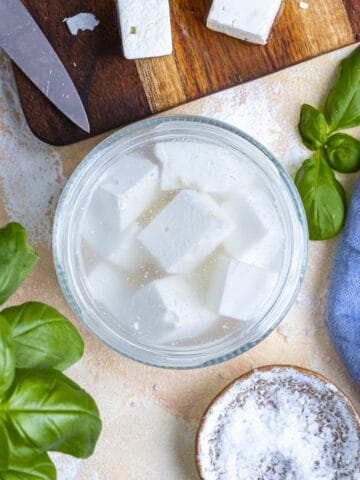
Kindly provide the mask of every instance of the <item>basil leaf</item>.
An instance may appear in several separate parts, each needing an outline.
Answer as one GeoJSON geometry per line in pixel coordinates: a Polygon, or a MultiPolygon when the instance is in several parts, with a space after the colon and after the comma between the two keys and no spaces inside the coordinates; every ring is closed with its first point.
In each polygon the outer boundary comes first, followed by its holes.
{"type": "Polygon", "coordinates": [[[329,138],[325,147],[325,152],[328,163],[334,169],[343,173],[351,173],[360,170],[360,142],[351,136],[343,133],[338,133],[333,135],[329,138]]]}
{"type": "Polygon", "coordinates": [[[23,369],[27,368],[46,369],[53,368],[59,370],[63,370],[75,363],[82,357],[84,349],[84,344],[82,339],[73,324],[55,309],[42,303],[34,302],[30,302],[19,306],[9,308],[2,311],[2,314],[12,328],[16,354],[16,367],[23,369]]]}
{"type": "Polygon", "coordinates": [[[318,151],[313,157],[305,161],[297,173],[295,182],[303,202],[308,222],[310,239],[313,240],[323,240],[328,239],[338,234],[341,230],[344,223],[346,212],[346,202],[344,189],[336,179],[334,174],[324,158],[322,151],[318,151]]]}
{"type": "Polygon", "coordinates": [[[48,451],[57,451],[68,454],[78,458],[87,458],[92,454],[101,430],[101,422],[96,404],[92,398],[77,385],[61,373],[55,370],[17,370],[12,390],[9,390],[0,410],[0,421],[7,430],[10,454],[23,447],[32,449],[39,454],[48,451]]]}
{"type": "Polygon", "coordinates": [[[0,397],[8,390],[12,383],[14,378],[15,372],[15,351],[14,344],[12,336],[11,329],[6,320],[1,314],[0,317],[0,397]]]}
{"type": "Polygon", "coordinates": [[[37,261],[38,257],[33,248],[27,243],[27,234],[25,230],[20,224],[15,223],[11,223],[0,230],[0,304],[3,304],[21,284],[30,272],[37,261]]]}
{"type": "Polygon", "coordinates": [[[46,453],[37,456],[33,456],[25,459],[20,457],[14,458],[6,471],[0,473],[0,480],[56,480],[57,476],[55,466],[46,453]]]}
{"type": "Polygon", "coordinates": [[[328,136],[327,134],[328,130],[328,126],[325,118],[323,114],[319,111],[310,105],[304,104],[301,109],[300,121],[299,126],[299,131],[301,135],[304,145],[311,150],[316,150],[322,147],[326,143],[328,136]]]}
{"type": "Polygon", "coordinates": [[[1,471],[5,471],[8,469],[9,463],[9,443],[7,433],[3,425],[0,425],[0,473],[1,471]]]}
{"type": "Polygon", "coordinates": [[[351,128],[360,124],[360,48],[358,47],[346,58],[341,62],[340,73],[336,83],[330,91],[326,100],[324,109],[325,117],[332,132],[337,130],[351,128]]]}

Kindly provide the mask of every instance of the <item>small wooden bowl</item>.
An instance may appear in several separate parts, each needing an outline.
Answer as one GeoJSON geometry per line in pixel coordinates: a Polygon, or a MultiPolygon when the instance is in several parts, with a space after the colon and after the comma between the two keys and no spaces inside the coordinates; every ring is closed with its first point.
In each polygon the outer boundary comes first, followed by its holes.
{"type": "MultiPolygon", "coordinates": [[[[201,436],[204,431],[206,423],[211,416],[211,411],[218,401],[222,399],[233,387],[237,382],[243,382],[259,372],[269,372],[273,370],[285,370],[289,369],[314,379],[320,380],[328,390],[332,392],[347,408],[351,419],[356,429],[359,443],[359,456],[358,460],[359,464],[359,470],[353,473],[359,475],[350,478],[347,480],[354,480],[360,478],[360,417],[352,403],[342,390],[332,383],[326,378],[320,374],[304,368],[288,365],[271,365],[258,368],[247,373],[234,380],[217,395],[206,410],[201,420],[196,437],[196,462],[199,475],[202,480],[208,480],[204,471],[201,461],[202,451],[201,436]]],[[[252,479],[240,479],[243,480],[254,480],[252,479]]]]}

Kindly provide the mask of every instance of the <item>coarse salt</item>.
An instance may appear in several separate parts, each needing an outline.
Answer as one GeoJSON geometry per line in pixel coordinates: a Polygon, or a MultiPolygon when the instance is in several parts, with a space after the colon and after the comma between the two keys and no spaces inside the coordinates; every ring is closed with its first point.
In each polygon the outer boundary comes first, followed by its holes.
{"type": "Polygon", "coordinates": [[[309,374],[290,368],[275,368],[269,371],[256,371],[246,379],[235,382],[212,406],[206,416],[199,438],[198,457],[202,478],[206,480],[334,480],[342,478],[349,480],[360,480],[360,439],[356,424],[349,407],[336,388],[309,374]]]}
{"type": "Polygon", "coordinates": [[[306,2],[299,2],[299,7],[303,9],[307,9],[309,8],[309,4],[306,2]]]}

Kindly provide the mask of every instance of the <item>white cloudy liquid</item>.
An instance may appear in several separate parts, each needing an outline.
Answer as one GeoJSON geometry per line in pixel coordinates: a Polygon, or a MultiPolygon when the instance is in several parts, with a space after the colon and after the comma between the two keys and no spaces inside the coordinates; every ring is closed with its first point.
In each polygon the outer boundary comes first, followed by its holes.
{"type": "Polygon", "coordinates": [[[134,338],[137,342],[168,345],[192,345],[216,340],[261,319],[275,299],[274,295],[281,287],[281,274],[286,253],[285,230],[276,199],[265,180],[246,158],[229,153],[224,149],[199,143],[177,141],[147,146],[146,150],[119,156],[116,164],[99,179],[87,203],[80,228],[82,233],[81,260],[88,295],[94,305],[114,330],[134,338]],[[141,163],[143,158],[155,166],[145,181],[140,171],[138,181],[134,180],[137,161],[141,163]],[[169,211],[166,222],[158,230],[152,227],[165,208],[169,211]],[[140,239],[145,229],[151,229],[152,252],[140,239]],[[181,212],[181,205],[195,217],[192,229],[181,212]],[[131,176],[132,193],[127,196],[125,174],[131,176]],[[186,263],[177,250],[184,250],[186,244],[190,245],[186,263]],[[211,224],[216,216],[218,223],[211,229],[206,224],[206,214],[211,224]],[[185,265],[194,263],[190,252],[194,252],[195,265],[189,272],[185,265]],[[166,240],[169,229],[178,229],[175,235],[166,240]],[[174,251],[175,261],[167,258],[168,251],[174,251]],[[166,259],[153,256],[158,249],[166,259]],[[171,207],[177,203],[178,207],[172,218],[171,207]],[[186,204],[187,198],[194,201],[194,205],[186,204]],[[167,272],[166,261],[171,265],[167,272]],[[119,200],[125,195],[127,201],[119,200]],[[207,251],[204,259],[202,250],[207,251]],[[200,213],[197,221],[197,208],[200,213]]]}

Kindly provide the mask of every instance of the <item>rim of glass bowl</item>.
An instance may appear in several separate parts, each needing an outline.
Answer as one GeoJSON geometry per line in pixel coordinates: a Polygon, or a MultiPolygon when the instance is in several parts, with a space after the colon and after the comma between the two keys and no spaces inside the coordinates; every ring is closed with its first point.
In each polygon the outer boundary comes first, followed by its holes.
{"type": "MultiPolygon", "coordinates": [[[[308,251],[308,231],[305,213],[295,185],[283,167],[269,151],[254,139],[239,129],[220,121],[204,117],[180,115],[169,115],[143,120],[117,131],[98,144],[83,160],[74,171],[61,194],[55,214],[53,234],[53,252],[56,271],[60,285],[68,302],[82,323],[101,341],[115,351],[131,359],[147,365],[165,368],[182,369],[199,368],[217,364],[231,359],[247,351],[261,342],[278,326],[293,304],[299,291],[306,270],[308,251]],[[175,126],[179,128],[187,128],[191,125],[206,134],[206,128],[218,132],[220,141],[222,136],[228,135],[246,142],[263,154],[269,162],[268,166],[280,177],[280,181],[286,187],[282,193],[282,200],[286,193],[292,205],[281,205],[283,212],[287,216],[285,228],[291,241],[287,272],[282,272],[284,280],[266,313],[252,326],[248,340],[244,341],[237,331],[229,337],[230,341],[225,337],[211,343],[211,352],[208,346],[201,349],[201,344],[188,351],[173,350],[169,347],[155,347],[133,342],[129,339],[117,335],[96,313],[85,309],[88,305],[84,302],[81,308],[78,296],[72,291],[76,284],[71,286],[69,271],[73,266],[71,260],[71,220],[76,210],[76,202],[87,182],[82,181],[87,174],[94,176],[95,165],[101,167],[101,158],[120,142],[130,138],[130,145],[134,147],[133,143],[141,133],[162,125],[175,126]],[[294,252],[294,245],[297,241],[297,251],[294,252]],[[65,207],[71,205],[71,211],[65,207]]],[[[230,148],[230,138],[223,138],[222,144],[230,148]]],[[[256,161],[254,157],[250,161],[261,171],[261,167],[256,161]]],[[[270,181],[270,174],[263,171],[270,181]]],[[[240,150],[240,144],[235,149],[240,150]]],[[[279,201],[281,195],[277,192],[279,201]]]]}

